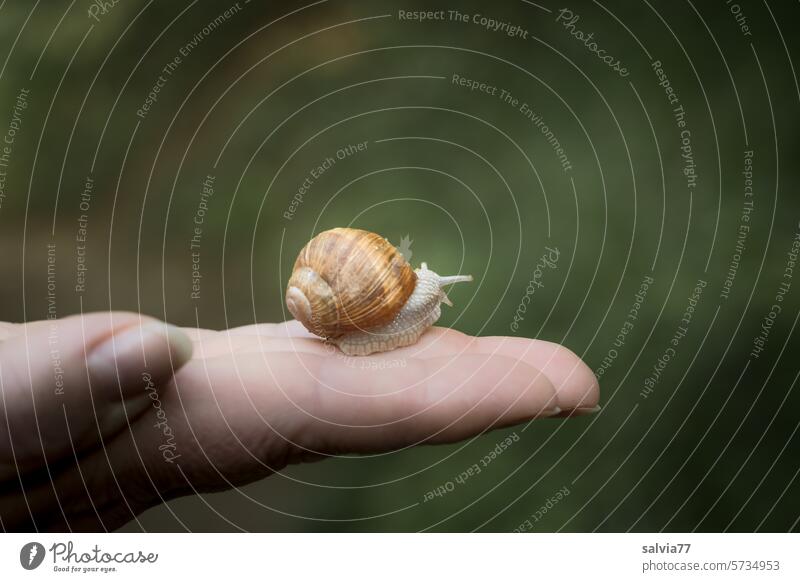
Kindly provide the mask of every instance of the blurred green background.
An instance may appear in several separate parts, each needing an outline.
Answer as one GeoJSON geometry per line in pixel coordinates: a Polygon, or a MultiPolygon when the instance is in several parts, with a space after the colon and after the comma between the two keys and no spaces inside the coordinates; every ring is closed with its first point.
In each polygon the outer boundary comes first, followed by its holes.
{"type": "Polygon", "coordinates": [[[797,529],[800,504],[796,322],[800,284],[787,269],[799,227],[798,173],[800,93],[796,79],[798,3],[782,2],[574,2],[569,6],[521,1],[452,3],[324,1],[315,3],[209,2],[29,2],[6,0],[0,7],[0,134],[16,123],[0,208],[0,320],[32,320],[47,317],[47,244],[56,244],[57,315],[108,309],[141,311],[180,325],[221,328],[286,319],[282,292],[297,251],[316,231],[347,225],[378,231],[398,246],[408,236],[414,265],[424,260],[440,272],[472,272],[477,283],[456,288],[439,324],[480,335],[516,335],[560,342],[579,354],[600,375],[603,411],[596,416],[533,423],[450,446],[425,447],[367,459],[345,458],[294,468],[236,491],[180,499],[146,513],[123,530],[384,531],[530,530],[535,531],[774,531],[797,529]],[[511,325],[546,246],[559,249],[558,263],[544,271],[517,328],[511,325]],[[454,481],[509,435],[514,442],[477,476],[454,481]],[[85,290],[78,290],[79,222],[86,215],[85,290]],[[327,157],[336,161],[311,184],[293,210],[292,201],[305,180],[327,157]],[[411,21],[399,11],[443,10],[444,20],[411,21]],[[698,280],[706,282],[689,325],[681,323],[698,280]],[[481,25],[481,16],[520,27],[516,37],[481,25]],[[453,83],[453,74],[497,88],[494,95],[453,83]],[[596,48],[619,60],[629,74],[619,75],[593,52],[596,48]],[[671,104],[653,62],[659,61],[679,102],[671,104]],[[649,276],[653,279],[634,320],[628,315],[649,276]],[[745,158],[752,151],[752,193],[746,192],[745,158]],[[197,217],[202,218],[198,255],[191,255],[197,217]],[[192,298],[193,270],[202,274],[200,298],[192,298]],[[365,142],[364,150],[337,158],[339,149],[365,142]],[[680,326],[687,328],[672,352],[667,351],[680,326]],[[441,486],[448,492],[425,502],[426,493],[441,486]],[[684,109],[686,127],[679,127],[673,109],[684,109]],[[758,336],[766,337],[761,353],[752,355],[758,336]],[[202,196],[210,175],[214,194],[202,196]],[[142,111],[154,86],[157,99],[142,111]],[[540,124],[525,116],[524,102],[540,124]]]}

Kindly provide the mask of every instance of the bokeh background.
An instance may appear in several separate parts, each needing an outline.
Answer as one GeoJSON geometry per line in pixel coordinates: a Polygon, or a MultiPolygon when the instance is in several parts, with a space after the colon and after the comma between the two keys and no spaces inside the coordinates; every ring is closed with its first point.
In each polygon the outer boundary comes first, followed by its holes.
{"type": "Polygon", "coordinates": [[[286,319],[281,295],[296,253],[315,232],[346,224],[380,232],[412,257],[442,272],[472,272],[477,282],[454,289],[440,324],[478,335],[518,335],[560,342],[582,356],[600,377],[603,411],[595,416],[536,422],[450,446],[425,447],[369,458],[343,458],[297,467],[235,491],[180,499],[146,512],[123,530],[266,531],[654,531],[796,531],[800,514],[797,324],[800,284],[791,251],[800,230],[799,168],[798,2],[720,1],[485,2],[441,3],[331,0],[312,3],[119,1],[114,3],[0,1],[0,135],[13,131],[0,208],[0,321],[36,320],[48,316],[48,248],[55,248],[55,308],[59,316],[94,310],[137,310],[182,325],[221,328],[286,319]],[[455,479],[509,436],[513,442],[479,474],[459,483],[455,479]],[[329,157],[335,159],[292,207],[302,182],[329,157]],[[444,20],[410,21],[400,11],[443,10],[444,20]],[[453,83],[453,74],[497,88],[494,95],[453,83]],[[481,25],[481,16],[520,27],[516,36],[481,25]],[[593,47],[619,60],[628,74],[621,75],[592,52],[593,47]],[[535,271],[547,247],[559,250],[557,264],[535,271]],[[670,104],[656,60],[679,101],[670,104]],[[367,142],[363,150],[336,157],[342,147],[367,142]],[[673,108],[683,106],[685,127],[680,128],[673,108]],[[200,239],[191,247],[197,218],[202,219],[200,239]],[[201,274],[199,298],[191,295],[196,274],[201,274]],[[441,487],[446,493],[425,502],[426,493],[441,487]],[[148,95],[159,83],[156,99],[145,112],[148,95]],[[706,284],[697,300],[690,300],[699,281],[706,284]],[[689,325],[680,322],[690,305],[694,310],[689,325]],[[530,302],[524,314],[517,310],[527,292],[530,302]],[[668,353],[681,325],[687,329],[668,353]]]}

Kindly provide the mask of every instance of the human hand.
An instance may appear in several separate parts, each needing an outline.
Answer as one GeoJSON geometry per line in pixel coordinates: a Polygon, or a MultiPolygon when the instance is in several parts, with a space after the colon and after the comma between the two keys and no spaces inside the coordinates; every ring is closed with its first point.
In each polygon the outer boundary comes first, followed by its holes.
{"type": "Polygon", "coordinates": [[[504,337],[473,338],[452,330],[433,328],[414,346],[366,357],[349,358],[312,336],[296,322],[248,326],[221,332],[193,329],[176,330],[134,314],[103,313],[57,320],[61,366],[64,371],[63,394],[57,395],[48,338],[52,321],[0,328],[0,379],[5,400],[0,403],[0,514],[4,529],[73,530],[114,530],[148,507],[184,494],[225,489],[262,478],[292,463],[346,453],[382,452],[420,444],[452,442],[496,428],[548,416],[567,416],[595,409],[599,395],[594,375],[574,354],[550,342],[504,337]],[[105,350],[101,345],[113,336],[117,350],[105,350]]]}

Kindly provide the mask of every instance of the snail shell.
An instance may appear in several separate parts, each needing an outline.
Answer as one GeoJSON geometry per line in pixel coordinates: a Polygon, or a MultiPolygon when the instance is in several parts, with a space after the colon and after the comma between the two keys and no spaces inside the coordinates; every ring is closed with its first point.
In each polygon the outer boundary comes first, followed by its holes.
{"type": "Polygon", "coordinates": [[[452,305],[441,287],[452,283],[472,280],[471,276],[442,277],[427,268],[425,263],[415,271],[396,248],[380,235],[362,230],[347,228],[337,228],[318,234],[300,251],[287,287],[286,303],[289,310],[309,331],[336,344],[347,355],[366,355],[413,344],[441,315],[441,302],[452,305]]]}
{"type": "Polygon", "coordinates": [[[287,305],[292,314],[313,333],[326,338],[335,338],[347,333],[384,325],[392,320],[412,293],[416,283],[416,274],[397,249],[381,236],[367,231],[347,228],[335,228],[321,233],[312,239],[301,251],[295,263],[287,291],[287,305]]]}

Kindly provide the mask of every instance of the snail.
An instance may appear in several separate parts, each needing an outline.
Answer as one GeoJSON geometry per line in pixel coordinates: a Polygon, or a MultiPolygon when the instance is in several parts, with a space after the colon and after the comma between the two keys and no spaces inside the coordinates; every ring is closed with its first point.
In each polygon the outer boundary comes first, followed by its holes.
{"type": "Polygon", "coordinates": [[[336,345],[348,356],[361,356],[411,345],[417,342],[424,332],[438,320],[441,314],[441,303],[453,306],[442,288],[453,283],[472,281],[471,275],[441,276],[430,270],[424,262],[415,271],[399,251],[387,240],[378,234],[353,228],[336,228],[318,234],[300,251],[287,286],[286,304],[292,315],[312,333],[336,345]]]}

